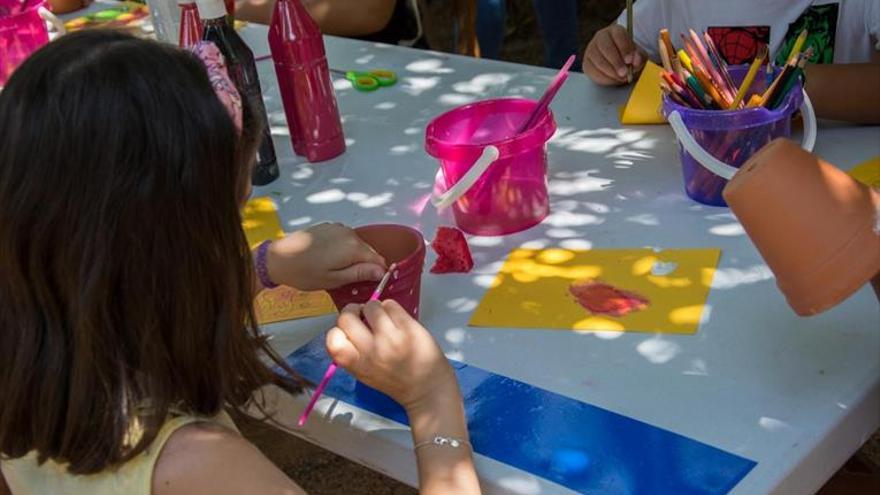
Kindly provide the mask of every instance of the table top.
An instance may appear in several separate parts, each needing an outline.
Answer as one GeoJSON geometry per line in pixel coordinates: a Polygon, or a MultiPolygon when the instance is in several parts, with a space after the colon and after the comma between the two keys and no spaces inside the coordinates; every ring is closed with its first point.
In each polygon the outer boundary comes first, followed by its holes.
{"type": "MultiPolygon", "coordinates": [[[[732,493],[808,493],[816,490],[880,424],[880,311],[868,287],[837,307],[813,318],[798,318],[788,307],[767,268],[730,210],[699,205],[685,197],[675,140],[668,126],[621,126],[616,115],[629,90],[598,87],[574,72],[552,105],[559,129],[549,144],[551,215],[535,228],[514,235],[469,239],[477,266],[471,275],[423,276],[420,316],[450,358],[653,425],[757,462],[732,493]],[[466,323],[508,251],[518,246],[582,248],[629,247],[718,247],[723,251],[707,303],[709,310],[696,335],[685,335],[472,328],[466,323]]],[[[430,238],[437,225],[452,223],[425,204],[435,179],[438,163],[423,151],[424,128],[431,118],[458,105],[490,97],[515,95],[538,98],[554,72],[539,68],[329,37],[325,40],[330,67],[340,70],[386,68],[398,72],[399,84],[367,94],[354,90],[346,80],[334,78],[348,148],[344,156],[314,165],[293,155],[271,60],[257,63],[282,174],[279,180],[253,193],[275,197],[286,231],[323,221],[340,221],[353,225],[393,221],[417,227],[430,238]]],[[[414,486],[418,480],[408,430],[404,425],[328,397],[322,398],[304,430],[292,426],[307,398],[276,395],[283,425],[304,438],[414,486]]],[[[845,169],[880,153],[880,128],[822,123],[815,152],[845,169]]],[[[474,457],[486,493],[569,493],[566,487],[479,454],[474,457]]],[[[275,348],[285,356],[332,326],[333,316],[265,325],[275,348]]],[[[257,56],[267,54],[266,27],[251,24],[241,32],[257,56]]]]}

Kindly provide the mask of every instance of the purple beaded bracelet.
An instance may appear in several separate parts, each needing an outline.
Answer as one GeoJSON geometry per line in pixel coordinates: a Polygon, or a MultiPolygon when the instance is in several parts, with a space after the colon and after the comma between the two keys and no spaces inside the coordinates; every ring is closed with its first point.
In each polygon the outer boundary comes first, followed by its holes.
{"type": "Polygon", "coordinates": [[[256,255],[255,264],[256,271],[260,282],[264,288],[271,289],[279,286],[275,283],[274,283],[269,276],[266,257],[268,249],[272,241],[266,240],[258,246],[256,255]]]}

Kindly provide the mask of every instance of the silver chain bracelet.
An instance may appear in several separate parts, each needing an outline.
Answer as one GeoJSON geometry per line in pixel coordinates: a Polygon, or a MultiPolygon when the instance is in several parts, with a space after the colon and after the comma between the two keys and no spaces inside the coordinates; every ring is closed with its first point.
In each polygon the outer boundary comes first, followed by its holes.
{"type": "Polygon", "coordinates": [[[472,449],[471,444],[466,440],[458,438],[438,435],[433,438],[433,439],[420,442],[414,445],[414,450],[427,446],[432,445],[443,447],[459,448],[464,445],[472,449]]]}

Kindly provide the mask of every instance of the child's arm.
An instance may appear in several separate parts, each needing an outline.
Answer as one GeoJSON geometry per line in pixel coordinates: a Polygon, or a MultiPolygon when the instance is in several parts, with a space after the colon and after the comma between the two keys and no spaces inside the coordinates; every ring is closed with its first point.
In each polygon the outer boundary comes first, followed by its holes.
{"type": "MultiPolygon", "coordinates": [[[[362,36],[375,33],[385,28],[392,16],[395,4],[395,0],[303,0],[303,4],[313,19],[317,22],[323,33],[344,36],[362,36]]],[[[270,24],[275,0],[237,0],[236,5],[236,18],[263,24],[270,24]]]]}
{"type": "MultiPolygon", "coordinates": [[[[385,273],[386,261],[358,236],[353,229],[340,224],[323,223],[287,235],[283,238],[271,243],[263,257],[270,281],[279,285],[284,285],[301,290],[326,290],[361,281],[379,281],[385,273]]],[[[257,247],[253,252],[253,257],[258,266],[255,270],[255,293],[262,289],[259,277],[260,254],[257,247]]]]}
{"type": "Polygon", "coordinates": [[[253,445],[237,433],[218,425],[197,423],[185,426],[174,432],[165,445],[155,465],[152,480],[152,495],[177,495],[200,494],[222,495],[259,494],[286,495],[305,495],[304,491],[292,481],[253,445]]]}
{"type": "Polygon", "coordinates": [[[421,495],[480,494],[480,489],[473,463],[461,394],[453,369],[430,333],[392,300],[380,303],[372,301],[365,306],[350,305],[341,312],[336,327],[329,331],[326,339],[328,352],[334,361],[351,373],[360,381],[385,393],[404,407],[409,418],[418,466],[420,491],[421,495]],[[458,446],[433,444],[432,440],[438,436],[459,441],[458,446]]]}
{"type": "MultiPolygon", "coordinates": [[[[846,64],[824,64],[810,65],[806,66],[806,90],[813,103],[817,117],[863,124],[880,124],[880,60],[874,60],[878,63],[846,64]]],[[[876,51],[873,59],[878,58],[876,51]]]]}

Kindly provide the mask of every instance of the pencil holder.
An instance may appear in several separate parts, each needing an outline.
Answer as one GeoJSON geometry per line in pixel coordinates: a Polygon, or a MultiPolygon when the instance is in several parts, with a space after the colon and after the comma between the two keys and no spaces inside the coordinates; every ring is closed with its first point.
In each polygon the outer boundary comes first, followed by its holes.
{"type": "Polygon", "coordinates": [[[860,183],[841,170],[805,151],[789,140],[778,139],[766,146],[745,163],[724,189],[724,196],[736,216],[774,274],[779,288],[796,313],[803,316],[819,313],[837,304],[874,278],[876,284],[880,284],[880,192],[860,183]]]}
{"type": "MultiPolygon", "coordinates": [[[[696,109],[683,106],[664,96],[663,110],[679,142],[685,189],[688,196],[698,202],[714,206],[727,206],[721,192],[738,168],[756,152],[775,138],[790,137],[792,116],[800,107],[804,121],[804,148],[811,152],[815,141],[816,121],[809,100],[799,81],[775,110],[761,107],[725,111],[696,109]]],[[[741,82],[748,70],[748,66],[735,66],[728,69],[735,83],[741,82]]],[[[763,92],[767,85],[764,77],[757,77],[750,88],[749,94],[763,92]]]]}
{"type": "MultiPolygon", "coordinates": [[[[392,299],[399,303],[412,317],[418,318],[420,299],[421,276],[426,254],[424,238],[418,230],[403,225],[389,224],[378,224],[354,228],[357,235],[378,253],[383,256],[388,264],[397,263],[397,266],[383,292],[381,300],[392,299]]],[[[348,303],[365,304],[376,287],[375,281],[350,284],[328,292],[338,309],[342,310],[348,303]]]]}

